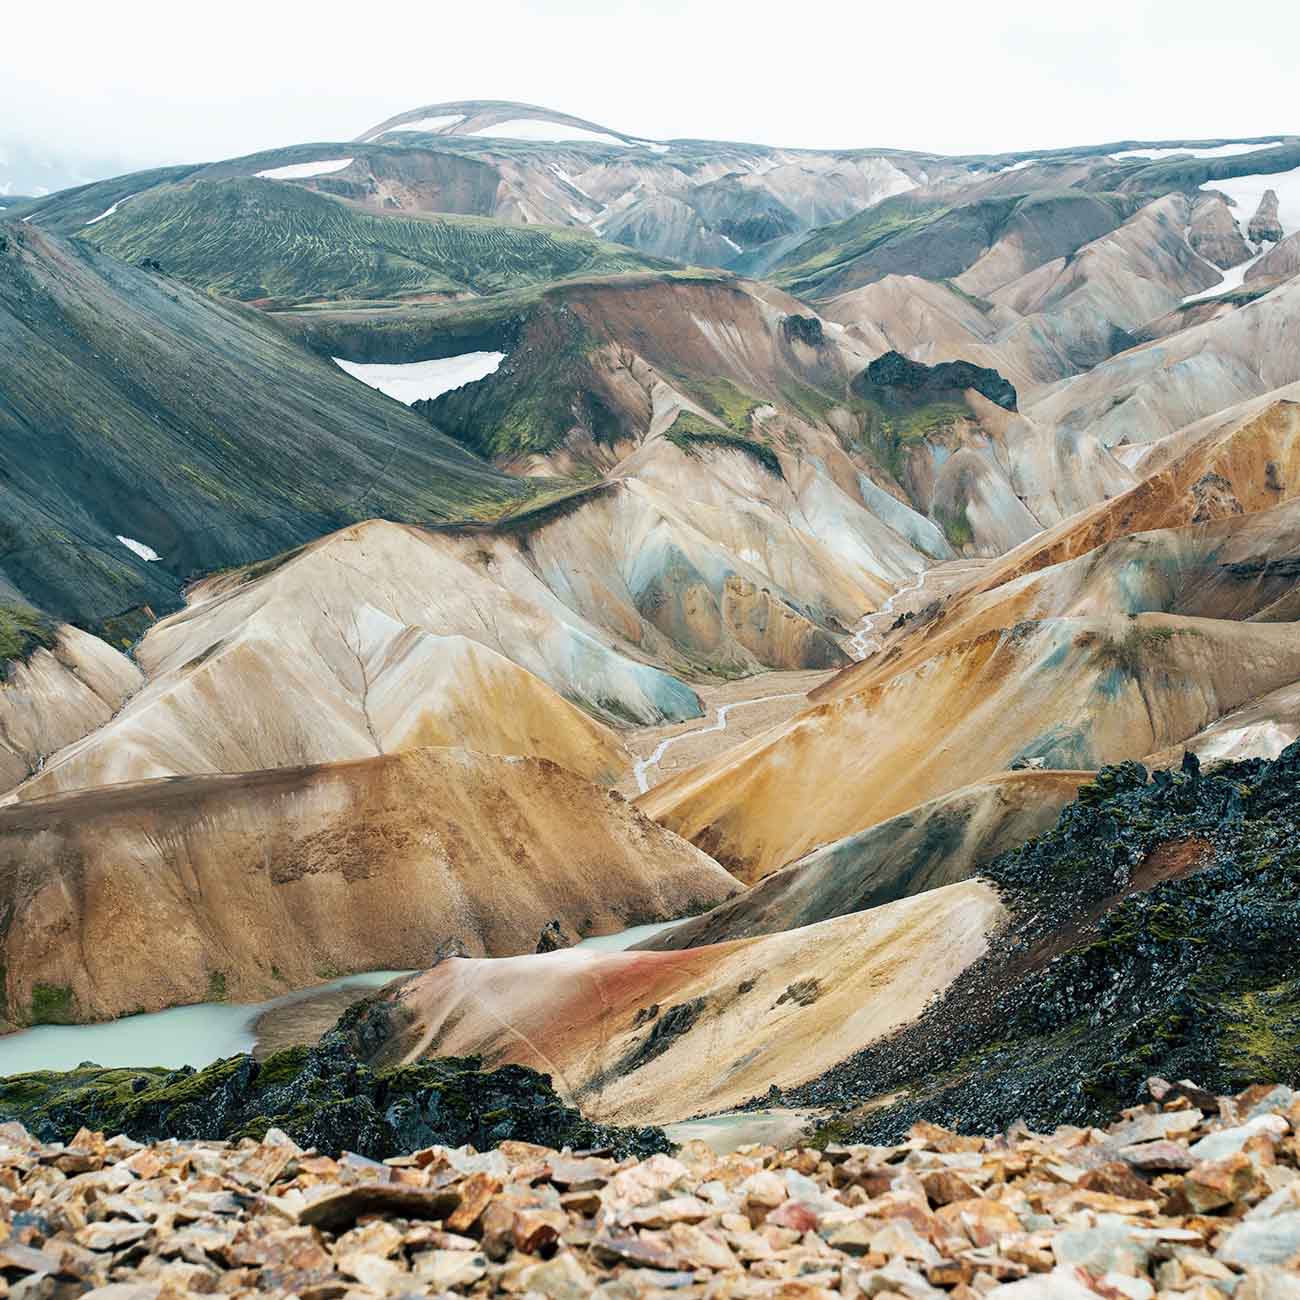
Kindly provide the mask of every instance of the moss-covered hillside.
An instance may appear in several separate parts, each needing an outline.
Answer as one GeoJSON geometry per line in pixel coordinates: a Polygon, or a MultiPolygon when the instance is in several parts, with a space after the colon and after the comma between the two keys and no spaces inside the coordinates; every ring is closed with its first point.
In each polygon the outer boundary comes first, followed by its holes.
{"type": "Polygon", "coordinates": [[[531,487],[498,473],[407,410],[290,341],[258,312],[200,294],[167,275],[123,264],[78,241],[61,241],[20,223],[0,223],[0,588],[55,616],[99,630],[123,612],[147,605],[157,614],[177,605],[182,584],[195,573],[259,560],[358,520],[379,516],[414,522],[490,515],[531,494],[531,487]],[[161,558],[147,561],[118,538],[141,542],[161,558]]]}
{"type": "Polygon", "coordinates": [[[485,218],[447,215],[381,215],[293,184],[252,177],[159,187],[149,191],[83,231],[82,237],[125,261],[155,260],[169,273],[194,286],[241,300],[280,304],[347,299],[397,299],[428,295],[483,294],[585,274],[607,274],[668,265],[580,231],[510,225],[485,218]]]}

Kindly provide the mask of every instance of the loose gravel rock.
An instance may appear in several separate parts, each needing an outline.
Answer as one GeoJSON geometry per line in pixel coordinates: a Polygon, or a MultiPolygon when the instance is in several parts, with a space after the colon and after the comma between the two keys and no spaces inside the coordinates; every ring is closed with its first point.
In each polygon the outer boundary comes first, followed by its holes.
{"type": "Polygon", "coordinates": [[[409,1296],[518,1296],[548,1300],[674,1296],[706,1300],[930,1297],[1077,1300],[1260,1300],[1300,1295],[1300,1094],[1266,1085],[1226,1098],[1153,1078],[1148,1093],[1163,1099],[1127,1111],[1111,1126],[973,1138],[919,1122],[898,1145],[779,1149],[755,1145],[721,1157],[699,1142],[641,1160],[506,1141],[489,1151],[435,1146],[379,1162],[348,1153],[335,1159],[304,1149],[274,1128],[261,1140],[140,1142],[82,1130],[68,1143],[41,1143],[15,1122],[0,1127],[0,1296],[159,1300],[196,1294],[348,1300],[409,1296]]]}

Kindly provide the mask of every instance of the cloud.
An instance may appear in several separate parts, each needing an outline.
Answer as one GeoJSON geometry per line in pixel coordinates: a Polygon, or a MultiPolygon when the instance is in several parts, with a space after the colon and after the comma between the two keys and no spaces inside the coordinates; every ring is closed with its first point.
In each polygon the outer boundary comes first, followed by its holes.
{"type": "Polygon", "coordinates": [[[126,23],[121,8],[80,1],[59,6],[21,6],[6,15],[0,63],[0,117],[12,135],[51,154],[139,166],[207,160],[307,140],[344,141],[392,113],[439,100],[494,97],[542,103],[650,137],[698,136],[810,147],[899,147],[951,152],[987,152],[1132,138],[1158,139],[1261,134],[1297,130],[1290,58],[1300,39],[1300,11],[1276,6],[1266,22],[1225,23],[1222,6],[1196,0],[1100,0],[1081,8],[1014,0],[979,6],[942,0],[893,7],[843,0],[801,6],[786,0],[717,0],[705,5],[666,0],[496,0],[469,6],[427,3],[279,5],[241,0],[206,7],[134,0],[126,23]]]}

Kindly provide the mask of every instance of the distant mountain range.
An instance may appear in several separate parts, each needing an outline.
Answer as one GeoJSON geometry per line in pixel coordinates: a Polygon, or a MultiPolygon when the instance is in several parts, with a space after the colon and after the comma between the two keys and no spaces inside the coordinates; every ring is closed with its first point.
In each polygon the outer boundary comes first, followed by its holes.
{"type": "Polygon", "coordinates": [[[922,1119],[1087,1123],[1132,1101],[1136,1079],[1194,1067],[1226,1086],[1293,1076],[1297,994],[1282,955],[1300,934],[1292,848],[1300,706],[1300,136],[1110,143],[959,158],[879,147],[827,152],[693,139],[658,141],[528,104],[471,101],[422,105],[343,141],[304,143],[219,162],[134,172],[7,204],[0,219],[0,861],[0,1018],[12,1027],[302,988],[318,973],[420,965],[431,972],[385,995],[365,1051],[391,1065],[449,1049],[553,1070],[564,1099],[617,1122],[668,1121],[786,1088],[866,1135],[922,1119]],[[553,954],[579,938],[700,913],[690,924],[625,955],[553,954]],[[873,1119],[873,1090],[913,1090],[873,1119]],[[1033,1015],[993,1017],[1025,989],[1033,1015]],[[150,916],[175,943],[148,943],[150,916]]]}

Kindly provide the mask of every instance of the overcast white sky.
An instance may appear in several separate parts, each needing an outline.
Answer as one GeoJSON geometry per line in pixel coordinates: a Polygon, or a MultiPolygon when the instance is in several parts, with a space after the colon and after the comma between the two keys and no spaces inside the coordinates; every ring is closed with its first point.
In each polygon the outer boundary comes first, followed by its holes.
{"type": "Polygon", "coordinates": [[[811,147],[891,146],[953,152],[989,152],[1120,139],[1256,135],[1300,129],[1295,70],[1300,43],[1300,7],[1291,0],[1257,0],[1234,8],[1215,0],[1102,0],[1064,5],[1057,0],[987,0],[983,2],[847,0],[494,0],[348,3],[227,0],[195,5],[180,0],[48,1],[6,5],[0,29],[0,139],[20,139],[52,153],[109,156],[134,165],[212,159],[300,141],[347,139],[395,112],[444,99],[501,98],[540,103],[651,137],[699,136],[811,147]]]}

